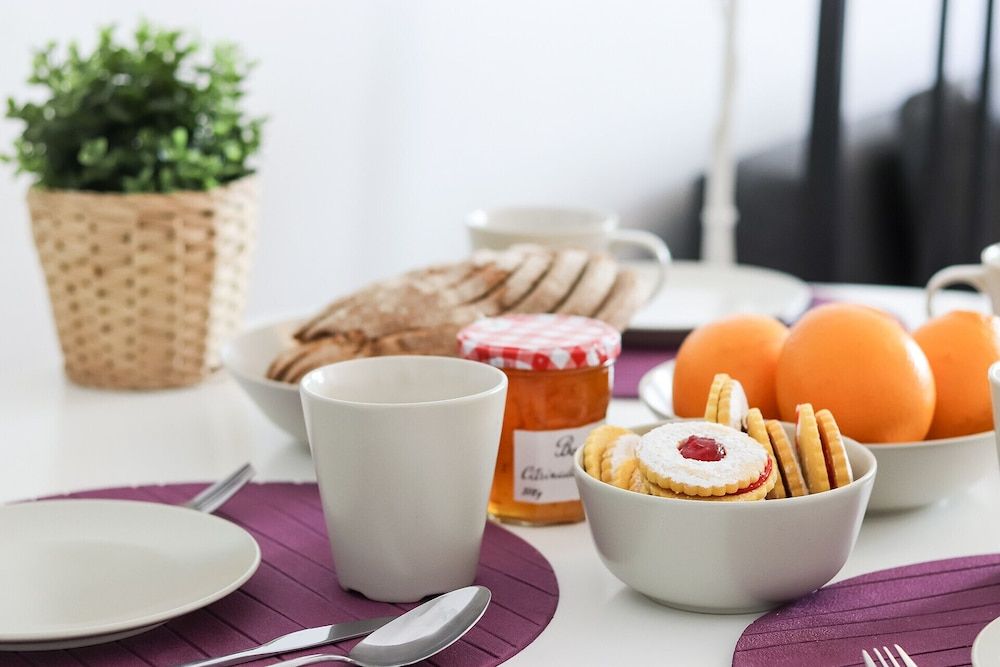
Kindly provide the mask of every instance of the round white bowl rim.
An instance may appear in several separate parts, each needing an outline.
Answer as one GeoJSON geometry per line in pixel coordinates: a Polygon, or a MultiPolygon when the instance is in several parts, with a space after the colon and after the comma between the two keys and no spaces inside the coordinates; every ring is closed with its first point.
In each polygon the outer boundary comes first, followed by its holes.
{"type": "Polygon", "coordinates": [[[312,370],[303,377],[299,384],[300,393],[322,402],[359,407],[386,409],[394,409],[436,405],[463,403],[479,400],[506,390],[508,382],[507,376],[502,370],[486,363],[455,357],[428,355],[389,355],[378,357],[367,357],[352,359],[325,365],[312,370]],[[338,399],[323,395],[314,388],[318,378],[332,368],[348,365],[384,365],[392,363],[416,363],[420,364],[441,363],[466,366],[470,368],[480,368],[496,377],[497,382],[485,390],[451,398],[423,401],[387,403],[338,399]]]}
{"type": "Polygon", "coordinates": [[[306,318],[302,317],[294,317],[254,327],[243,331],[234,337],[225,342],[221,350],[220,356],[224,368],[231,374],[245,380],[280,390],[298,393],[298,384],[275,380],[262,375],[246,372],[235,363],[233,357],[237,354],[236,350],[245,339],[265,331],[304,322],[306,318]]]}
{"type": "Polygon", "coordinates": [[[918,441],[874,443],[858,443],[873,451],[884,450],[913,449],[923,449],[944,446],[951,446],[970,443],[980,439],[991,438],[994,434],[993,429],[985,431],[961,436],[918,441]]]}
{"type": "MultiPolygon", "coordinates": [[[[839,495],[856,492],[859,485],[872,484],[876,474],[878,463],[876,457],[864,446],[850,438],[844,437],[845,445],[849,450],[856,453],[870,464],[865,474],[855,479],[848,485],[819,493],[781,499],[770,499],[765,502],[715,502],[709,501],[699,502],[686,499],[655,496],[638,493],[623,489],[594,478],[585,471],[582,466],[583,446],[579,447],[574,457],[574,471],[578,479],[584,477],[585,483],[605,486],[609,492],[627,494],[635,498],[636,502],[670,503],[674,507],[688,506],[711,511],[768,511],[760,508],[773,507],[778,505],[787,506],[794,503],[802,504],[824,502],[824,497],[829,500],[839,495]]],[[[665,421],[637,426],[630,430],[638,431],[654,428],[670,421],[665,421]]]]}

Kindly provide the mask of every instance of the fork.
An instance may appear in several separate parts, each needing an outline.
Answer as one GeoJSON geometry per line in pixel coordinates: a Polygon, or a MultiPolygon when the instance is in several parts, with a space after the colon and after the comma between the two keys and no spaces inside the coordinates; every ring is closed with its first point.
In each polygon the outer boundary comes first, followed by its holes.
{"type": "Polygon", "coordinates": [[[212,513],[222,505],[255,475],[255,471],[251,463],[247,463],[228,476],[208,487],[182,505],[187,508],[206,513],[212,513]]]}
{"type": "MultiPolygon", "coordinates": [[[[883,645],[882,649],[889,661],[888,664],[877,647],[873,648],[873,652],[880,662],[878,666],[867,651],[863,649],[862,654],[866,667],[891,667],[901,667],[894,656],[892,652],[888,647],[883,645]]],[[[917,667],[917,665],[899,644],[893,644],[894,647],[905,667],[917,667]]]]}

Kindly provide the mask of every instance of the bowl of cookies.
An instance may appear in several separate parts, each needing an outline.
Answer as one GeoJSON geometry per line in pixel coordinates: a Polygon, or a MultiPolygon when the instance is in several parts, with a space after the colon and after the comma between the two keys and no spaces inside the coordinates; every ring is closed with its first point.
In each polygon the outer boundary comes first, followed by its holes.
{"type": "Polygon", "coordinates": [[[607,568],[625,584],[659,603],[687,610],[711,613],[748,613],[768,609],[805,595],[829,582],[844,565],[855,544],[875,480],[877,463],[869,449],[841,435],[833,414],[800,404],[796,424],[764,419],[758,408],[748,408],[744,392],[737,381],[721,375],[713,385],[705,420],[676,419],[634,429],[605,425],[593,431],[576,454],[574,472],[597,551],[607,568]]]}
{"type": "Polygon", "coordinates": [[[284,321],[246,332],[228,343],[223,352],[223,364],[258,407],[274,424],[302,443],[308,442],[298,388],[300,379],[315,368],[355,358],[391,355],[456,355],[458,330],[478,319],[512,313],[559,313],[597,318],[621,331],[645,300],[647,290],[633,270],[623,267],[607,254],[571,248],[548,248],[535,245],[518,245],[502,251],[478,250],[468,260],[424,267],[373,284],[337,299],[310,317],[284,321]]]}

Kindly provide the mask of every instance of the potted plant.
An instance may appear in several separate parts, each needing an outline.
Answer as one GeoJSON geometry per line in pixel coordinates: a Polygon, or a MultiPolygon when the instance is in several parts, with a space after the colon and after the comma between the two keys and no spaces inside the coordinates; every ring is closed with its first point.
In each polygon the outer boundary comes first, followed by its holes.
{"type": "Polygon", "coordinates": [[[209,50],[182,32],[158,29],[144,23],[135,31],[132,45],[118,42],[113,27],[101,29],[96,47],[86,54],[73,42],[60,56],[52,44],[35,54],[29,82],[45,90],[42,102],[8,102],[7,117],[23,121],[24,129],[7,160],[36,179],[27,196],[34,239],[45,276],[68,377],[83,385],[120,388],[155,388],[195,384],[218,366],[220,343],[235,332],[241,317],[256,222],[257,184],[250,162],[259,149],[263,119],[248,116],[241,108],[245,81],[251,68],[234,45],[220,44],[209,50]]]}

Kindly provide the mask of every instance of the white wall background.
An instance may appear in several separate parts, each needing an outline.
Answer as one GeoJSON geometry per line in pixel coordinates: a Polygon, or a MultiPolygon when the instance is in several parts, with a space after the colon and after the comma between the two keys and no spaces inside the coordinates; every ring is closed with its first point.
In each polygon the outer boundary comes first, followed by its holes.
{"type": "MultiPolygon", "coordinates": [[[[718,3],[704,0],[439,0],[237,1],[35,0],[5,6],[0,13],[0,95],[25,96],[31,49],[51,39],[92,42],[96,26],[113,21],[130,30],[140,15],[168,25],[196,28],[205,38],[237,40],[260,64],[253,79],[251,106],[271,116],[260,166],[265,192],[248,318],[258,320],[274,313],[302,312],[373,279],[434,260],[457,257],[467,250],[461,223],[465,212],[480,206],[545,202],[617,209],[627,225],[663,230],[680,193],[705,166],[719,85],[721,25],[718,3]]],[[[740,7],[739,45],[741,64],[735,136],[738,154],[804,135],[810,111],[818,0],[744,0],[740,7]]],[[[849,3],[844,88],[847,119],[893,108],[904,96],[929,84],[933,70],[938,0],[859,0],[849,3]]],[[[41,274],[34,256],[22,194],[30,183],[0,166],[0,295],[6,314],[0,368],[42,358],[52,365],[60,363],[41,274]]],[[[949,69],[959,78],[976,74],[981,45],[982,1],[954,1],[949,69]]],[[[0,120],[0,147],[8,147],[20,124],[0,120]]]]}

